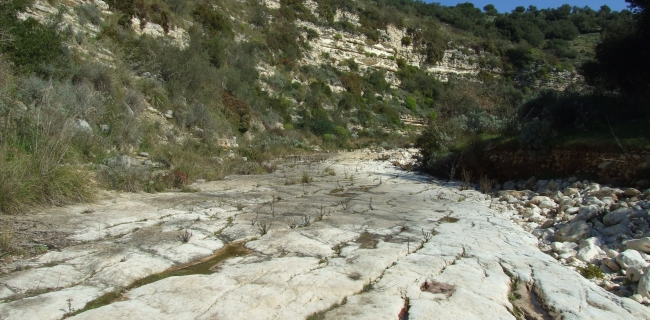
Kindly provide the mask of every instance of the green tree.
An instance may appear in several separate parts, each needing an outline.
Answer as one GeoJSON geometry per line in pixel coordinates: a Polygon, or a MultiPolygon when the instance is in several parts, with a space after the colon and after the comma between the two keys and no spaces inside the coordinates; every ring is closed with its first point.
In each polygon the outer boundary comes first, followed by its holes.
{"type": "Polygon", "coordinates": [[[589,83],[610,90],[619,90],[624,93],[634,95],[638,94],[650,99],[650,13],[648,9],[650,1],[646,0],[626,0],[629,4],[634,13],[634,21],[621,21],[616,25],[607,30],[602,41],[596,48],[596,61],[584,65],[582,71],[589,83]]]}
{"type": "Polygon", "coordinates": [[[487,4],[483,9],[486,14],[491,16],[495,16],[499,13],[498,12],[493,4],[487,4]]]}

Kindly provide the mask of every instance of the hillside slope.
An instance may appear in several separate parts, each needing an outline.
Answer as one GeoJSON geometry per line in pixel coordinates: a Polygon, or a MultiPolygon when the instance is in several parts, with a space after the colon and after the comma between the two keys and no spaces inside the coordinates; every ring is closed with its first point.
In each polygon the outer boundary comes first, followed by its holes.
{"type": "Polygon", "coordinates": [[[58,0],[44,1],[14,0],[2,2],[0,71],[2,75],[0,148],[0,211],[7,213],[20,212],[34,204],[59,204],[91,199],[89,184],[111,189],[153,192],[170,188],[180,188],[195,179],[217,180],[230,173],[255,173],[273,171],[267,160],[284,154],[365,146],[392,147],[413,143],[422,126],[434,122],[446,127],[442,141],[465,140],[459,136],[482,134],[511,135],[522,129],[517,113],[523,102],[536,97],[540,90],[588,91],[576,69],[591,57],[600,32],[609,26],[630,19],[630,12],[612,12],[603,6],[598,12],[587,8],[521,9],[502,14],[463,5],[449,7],[415,2],[371,1],[190,1],[156,0],[94,1],[58,0]]]}

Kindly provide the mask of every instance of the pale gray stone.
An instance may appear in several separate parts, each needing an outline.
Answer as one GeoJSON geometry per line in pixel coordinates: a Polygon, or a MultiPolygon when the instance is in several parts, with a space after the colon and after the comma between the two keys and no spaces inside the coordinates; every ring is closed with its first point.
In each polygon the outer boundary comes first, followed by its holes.
{"type": "Polygon", "coordinates": [[[638,285],[637,290],[638,294],[639,294],[646,299],[650,299],[650,267],[646,267],[646,269],[644,269],[644,273],[642,275],[638,285]]]}
{"type": "Polygon", "coordinates": [[[627,249],[631,249],[644,252],[646,253],[650,253],[650,237],[646,237],[635,240],[631,240],[624,243],[627,249]]]}
{"type": "Polygon", "coordinates": [[[588,221],[594,218],[598,215],[599,209],[596,205],[591,205],[589,206],[580,207],[580,210],[576,216],[573,220],[574,221],[588,221]]]}
{"type": "Polygon", "coordinates": [[[628,215],[633,213],[634,211],[632,209],[626,208],[622,208],[611,212],[607,214],[603,217],[603,224],[607,226],[612,226],[617,224],[622,223],[626,224],[629,220],[628,215]]]}
{"type": "Polygon", "coordinates": [[[607,237],[625,235],[630,233],[630,228],[625,225],[621,224],[617,224],[617,225],[612,226],[602,229],[602,234],[607,237]]]}
{"type": "Polygon", "coordinates": [[[591,236],[591,228],[585,221],[579,220],[581,221],[572,222],[559,228],[555,235],[556,240],[562,242],[578,242],[591,236]]]}
{"type": "Polygon", "coordinates": [[[579,244],[579,248],[583,248],[589,246],[595,246],[599,247],[603,245],[604,244],[602,240],[596,237],[591,237],[589,238],[584,240],[579,244]]]}
{"type": "Polygon", "coordinates": [[[599,257],[604,256],[605,254],[606,253],[597,246],[593,245],[589,245],[579,249],[576,257],[580,260],[586,263],[597,264],[598,260],[599,262],[599,257]]]}
{"type": "Polygon", "coordinates": [[[616,257],[616,261],[622,269],[627,269],[628,267],[635,266],[642,268],[648,267],[648,262],[645,261],[641,256],[638,251],[628,249],[621,253],[616,257]]]}
{"type": "Polygon", "coordinates": [[[625,275],[628,280],[635,282],[640,281],[640,279],[643,273],[643,268],[639,266],[631,266],[626,268],[625,275]]]}
{"type": "Polygon", "coordinates": [[[601,262],[614,272],[616,272],[620,271],[620,267],[614,258],[604,258],[601,262]]]}

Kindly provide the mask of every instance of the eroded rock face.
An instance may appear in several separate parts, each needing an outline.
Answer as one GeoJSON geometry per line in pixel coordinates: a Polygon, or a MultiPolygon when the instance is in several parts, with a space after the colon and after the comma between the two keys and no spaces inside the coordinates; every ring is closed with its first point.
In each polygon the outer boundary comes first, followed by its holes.
{"type": "MultiPolygon", "coordinates": [[[[341,155],[321,163],[303,161],[269,175],[228,177],[225,181],[200,183],[191,186],[201,191],[193,194],[165,193],[153,195],[119,195],[94,205],[94,212],[83,214],[80,206],[52,209],[47,215],[56,218],[52,223],[69,229],[73,238],[84,242],[35,258],[32,269],[11,272],[0,279],[6,286],[4,297],[14,296],[17,300],[0,304],[0,317],[8,319],[61,318],[70,297],[72,308],[81,309],[88,301],[145,276],[207,256],[230,241],[247,240],[246,247],[253,249],[251,254],[225,260],[211,273],[171,277],[129,290],[114,303],[76,315],[74,319],[116,318],[121,319],[300,319],[319,312],[326,319],[381,319],[398,317],[407,302],[410,319],[453,318],[484,318],[488,309],[492,318],[512,319],[513,304],[527,303],[528,297],[509,301],[509,291],[515,287],[522,296],[534,295],[542,309],[529,308],[529,317],[616,319],[650,318],[650,310],[636,302],[609,293],[539,250],[537,238],[511,221],[511,213],[488,209],[489,197],[472,190],[459,191],[453,184],[446,186],[428,176],[399,170],[386,161],[375,161],[378,155],[358,152],[341,155]],[[52,291],[26,298],[15,296],[34,287],[37,278],[52,291]],[[285,179],[299,179],[304,170],[314,180],[308,184],[285,185],[285,179]],[[179,240],[179,230],[192,230],[193,236],[185,243],[179,240]],[[269,231],[262,235],[260,225],[271,223],[269,231]],[[96,226],[102,220],[101,231],[96,226]]],[[[573,242],[554,245],[560,251],[575,255],[592,250],[601,243],[591,237],[578,245],[573,242]]]]}

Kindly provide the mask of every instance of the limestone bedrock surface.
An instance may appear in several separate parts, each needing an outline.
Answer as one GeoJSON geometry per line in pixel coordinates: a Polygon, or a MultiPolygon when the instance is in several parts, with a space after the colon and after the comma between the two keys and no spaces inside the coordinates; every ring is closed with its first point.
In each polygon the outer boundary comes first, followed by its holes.
{"type": "Polygon", "coordinates": [[[84,211],[89,205],[58,208],[28,215],[32,219],[50,219],[52,225],[69,231],[72,245],[27,261],[19,261],[3,266],[0,312],[1,319],[60,319],[99,296],[129,286],[133,281],[208,256],[231,241],[245,241],[252,253],[228,259],[213,268],[213,273],[170,277],[125,291],[119,298],[106,305],[77,314],[71,319],[299,319],[314,315],[327,319],[395,319],[408,308],[408,319],[514,319],[523,312],[531,319],[650,319],[650,309],[630,299],[614,296],[539,250],[537,239],[510,220],[512,213],[490,210],[485,196],[473,190],[460,191],[453,183],[443,183],[426,175],[403,171],[384,161],[376,161],[377,154],[362,151],[335,155],[324,161],[289,161],[273,174],[258,176],[230,176],[226,180],[194,184],[197,193],[117,194],[89,206],[93,209],[84,211]],[[178,239],[180,230],[191,230],[192,236],[186,244],[178,239]],[[305,174],[311,178],[310,183],[300,184],[305,174]],[[271,224],[269,231],[262,236],[262,226],[271,224]]]}

